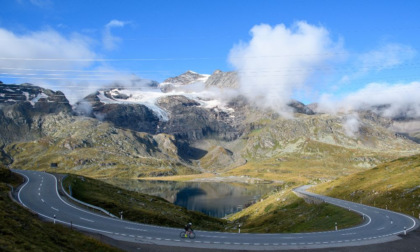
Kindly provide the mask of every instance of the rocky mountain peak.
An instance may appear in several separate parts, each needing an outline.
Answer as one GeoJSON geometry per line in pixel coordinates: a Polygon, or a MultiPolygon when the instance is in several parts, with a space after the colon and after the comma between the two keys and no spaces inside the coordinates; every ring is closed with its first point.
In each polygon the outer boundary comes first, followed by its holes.
{"type": "Polygon", "coordinates": [[[213,72],[213,74],[206,80],[205,85],[208,89],[209,87],[226,88],[233,88],[235,89],[239,87],[239,81],[237,73],[232,71],[230,72],[224,72],[220,70],[217,70],[213,72]]]}
{"type": "Polygon", "coordinates": [[[188,71],[180,75],[175,77],[171,77],[163,81],[161,84],[183,85],[186,85],[194,83],[199,81],[204,82],[208,79],[209,75],[201,74],[195,72],[190,70],[188,70],[188,71]]]}
{"type": "Polygon", "coordinates": [[[38,112],[52,113],[65,112],[71,112],[71,107],[67,99],[64,94],[60,91],[55,92],[51,90],[42,88],[28,83],[25,83],[20,85],[10,84],[6,84],[0,83],[0,104],[4,106],[13,105],[20,105],[24,103],[28,103],[32,105],[32,109],[36,110],[38,112]]]}

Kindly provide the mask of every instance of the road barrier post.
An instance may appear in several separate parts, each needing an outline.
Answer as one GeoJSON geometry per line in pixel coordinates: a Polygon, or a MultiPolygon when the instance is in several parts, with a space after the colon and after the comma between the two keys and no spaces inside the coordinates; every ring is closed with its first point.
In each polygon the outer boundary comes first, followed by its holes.
{"type": "Polygon", "coordinates": [[[404,235],[406,235],[406,227],[404,227],[404,235]]]}
{"type": "Polygon", "coordinates": [[[123,211],[121,211],[120,214],[120,218],[122,221],[123,217],[123,211]]]}
{"type": "Polygon", "coordinates": [[[338,230],[337,223],[336,221],[335,223],[335,230],[337,231],[338,230]]]}
{"type": "Polygon", "coordinates": [[[56,222],[56,215],[54,213],[54,225],[56,222]]]}
{"type": "Polygon", "coordinates": [[[242,232],[240,231],[241,225],[242,224],[239,224],[238,227],[238,233],[242,232]]]}

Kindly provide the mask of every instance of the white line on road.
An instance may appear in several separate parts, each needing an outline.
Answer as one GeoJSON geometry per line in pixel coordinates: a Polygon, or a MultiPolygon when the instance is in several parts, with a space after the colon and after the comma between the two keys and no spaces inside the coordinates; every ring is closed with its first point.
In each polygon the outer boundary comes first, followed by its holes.
{"type": "Polygon", "coordinates": [[[382,227],[377,229],[378,231],[381,230],[385,229],[385,227],[382,227]]]}
{"type": "Polygon", "coordinates": [[[41,199],[42,202],[45,202],[44,199],[41,199]]]}
{"type": "Polygon", "coordinates": [[[58,211],[59,211],[57,208],[51,207],[53,210],[58,211]]]}
{"type": "Polygon", "coordinates": [[[80,218],[80,219],[90,222],[94,223],[93,222],[95,221],[81,217],[80,218]]]}
{"type": "Polygon", "coordinates": [[[125,228],[125,229],[139,231],[146,231],[148,230],[136,228],[126,227],[125,228]]]}

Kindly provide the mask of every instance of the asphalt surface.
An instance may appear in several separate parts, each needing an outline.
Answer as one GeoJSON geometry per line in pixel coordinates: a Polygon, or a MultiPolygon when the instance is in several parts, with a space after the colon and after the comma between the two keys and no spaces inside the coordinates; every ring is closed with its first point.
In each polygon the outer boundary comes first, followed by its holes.
{"type": "Polygon", "coordinates": [[[19,202],[45,219],[73,227],[80,230],[96,234],[102,240],[122,244],[137,251],[151,251],[155,248],[160,247],[160,251],[164,251],[165,247],[170,251],[175,251],[179,249],[183,251],[192,251],[198,248],[203,249],[248,251],[269,250],[322,249],[319,251],[335,251],[330,249],[362,246],[367,245],[378,246],[382,243],[401,240],[400,236],[414,230],[419,226],[419,222],[415,218],[395,212],[337,199],[306,192],[306,187],[296,188],[296,192],[357,212],[364,216],[365,221],[362,225],[352,228],[334,231],[310,233],[276,234],[245,234],[202,231],[196,230],[196,239],[192,240],[178,237],[182,230],[178,229],[140,224],[109,217],[92,212],[75,205],[59,195],[57,187],[57,177],[47,173],[34,171],[13,170],[25,177],[26,181],[17,194],[19,202]]]}

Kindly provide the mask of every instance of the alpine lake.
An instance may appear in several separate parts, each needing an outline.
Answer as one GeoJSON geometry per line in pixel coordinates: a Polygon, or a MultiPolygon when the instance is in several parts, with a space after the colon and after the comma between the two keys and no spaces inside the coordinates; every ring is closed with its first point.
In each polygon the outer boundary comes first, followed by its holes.
{"type": "Polygon", "coordinates": [[[260,200],[263,196],[276,189],[281,184],[273,183],[254,183],[232,182],[184,182],[174,181],[142,180],[111,179],[107,179],[106,182],[125,189],[142,193],[161,197],[172,203],[186,208],[189,210],[199,211],[213,217],[222,218],[228,215],[235,213],[252,204],[260,200]]]}

